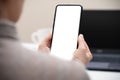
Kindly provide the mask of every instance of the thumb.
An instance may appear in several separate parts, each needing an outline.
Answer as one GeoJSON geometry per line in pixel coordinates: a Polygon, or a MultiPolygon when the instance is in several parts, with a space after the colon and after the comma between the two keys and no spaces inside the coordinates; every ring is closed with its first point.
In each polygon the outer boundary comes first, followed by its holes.
{"type": "Polygon", "coordinates": [[[78,40],[78,45],[79,43],[78,48],[80,49],[81,48],[85,48],[83,36],[84,35],[80,34],[78,40]]]}

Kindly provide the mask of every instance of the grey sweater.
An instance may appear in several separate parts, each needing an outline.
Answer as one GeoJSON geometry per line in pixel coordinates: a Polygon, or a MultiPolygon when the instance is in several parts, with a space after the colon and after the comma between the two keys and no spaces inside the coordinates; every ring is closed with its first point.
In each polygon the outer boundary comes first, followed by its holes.
{"type": "Polygon", "coordinates": [[[48,55],[41,53],[39,53],[33,52],[24,48],[23,47],[20,42],[18,38],[17,39],[17,34],[15,26],[10,22],[6,21],[0,21],[0,80],[89,80],[89,78],[86,72],[86,70],[83,64],[72,61],[64,61],[48,55]]]}

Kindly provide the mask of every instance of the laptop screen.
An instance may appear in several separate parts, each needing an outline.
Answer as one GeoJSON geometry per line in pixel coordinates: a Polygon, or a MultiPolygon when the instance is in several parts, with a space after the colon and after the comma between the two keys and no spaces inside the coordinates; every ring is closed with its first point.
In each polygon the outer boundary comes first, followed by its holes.
{"type": "Polygon", "coordinates": [[[82,14],[82,18],[81,23],[80,33],[84,34],[84,36],[90,48],[95,49],[111,49],[120,50],[120,11],[117,11],[113,10],[115,11],[101,10],[84,10],[82,14]]]}

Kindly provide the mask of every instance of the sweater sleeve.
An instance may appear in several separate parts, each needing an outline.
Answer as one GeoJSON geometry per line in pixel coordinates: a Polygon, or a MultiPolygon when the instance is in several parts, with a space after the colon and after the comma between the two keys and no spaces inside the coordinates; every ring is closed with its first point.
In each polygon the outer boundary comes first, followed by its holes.
{"type": "Polygon", "coordinates": [[[89,80],[89,77],[86,71],[85,67],[82,63],[73,61],[65,61],[57,59],[53,58],[55,59],[52,59],[48,61],[50,63],[45,65],[49,65],[47,66],[43,67],[45,68],[46,67],[46,69],[44,70],[46,70],[44,75],[46,76],[44,80],[89,80]]]}

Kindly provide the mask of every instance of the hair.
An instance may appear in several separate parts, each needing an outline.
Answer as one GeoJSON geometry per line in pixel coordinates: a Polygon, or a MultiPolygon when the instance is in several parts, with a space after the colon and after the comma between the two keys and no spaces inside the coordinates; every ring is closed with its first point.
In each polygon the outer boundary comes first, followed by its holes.
{"type": "Polygon", "coordinates": [[[1,10],[2,7],[0,5],[0,16],[1,18],[2,8],[1,10]]]}
{"type": "Polygon", "coordinates": [[[6,2],[8,0],[0,0],[0,16],[1,18],[3,7],[3,6],[6,2]]]}
{"type": "Polygon", "coordinates": [[[1,15],[1,8],[0,10],[0,17],[1,15]]]}
{"type": "Polygon", "coordinates": [[[3,0],[0,0],[0,16],[1,18],[2,8],[2,4],[3,0]]]}

